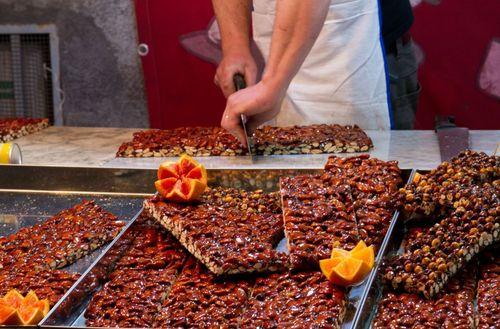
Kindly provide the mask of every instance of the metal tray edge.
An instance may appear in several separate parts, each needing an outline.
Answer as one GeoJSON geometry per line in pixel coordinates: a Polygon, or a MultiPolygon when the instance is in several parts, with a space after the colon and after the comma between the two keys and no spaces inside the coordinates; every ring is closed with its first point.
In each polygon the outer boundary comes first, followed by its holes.
{"type": "MultiPolygon", "coordinates": [[[[365,284],[365,289],[364,289],[361,297],[355,314],[353,320],[352,328],[368,328],[371,323],[368,320],[367,323],[363,323],[362,320],[363,312],[370,292],[377,276],[382,263],[382,261],[385,257],[387,252],[387,247],[390,242],[392,238],[393,232],[396,225],[400,216],[400,212],[397,209],[391,220],[389,227],[379,250],[376,257],[375,268],[371,272],[365,284]]],[[[412,169],[407,182],[408,183],[412,181],[416,172],[418,172],[414,169],[412,169]]]]}
{"type": "Polygon", "coordinates": [[[142,207],[134,216],[124,227],[118,235],[104,248],[100,254],[94,261],[72,286],[51,309],[47,315],[39,322],[38,327],[42,328],[59,328],[59,326],[45,325],[45,323],[51,316],[59,307],[65,300],[76,288],[87,276],[100,261],[114,245],[125,233],[129,229],[139,216],[142,212],[144,208],[142,207]]]}

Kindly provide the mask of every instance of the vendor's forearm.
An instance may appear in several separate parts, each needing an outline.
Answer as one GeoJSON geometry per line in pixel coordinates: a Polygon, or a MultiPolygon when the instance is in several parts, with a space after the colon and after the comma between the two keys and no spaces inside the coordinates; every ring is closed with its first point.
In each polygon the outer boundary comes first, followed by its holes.
{"type": "Polygon", "coordinates": [[[214,10],[220,30],[222,43],[223,52],[226,53],[234,50],[239,51],[244,50],[246,51],[250,49],[250,34],[249,36],[251,8],[252,2],[251,0],[212,0],[214,10]]]}
{"type": "Polygon", "coordinates": [[[282,87],[287,87],[299,69],[312,47],[323,26],[330,4],[330,0],[277,0],[276,16],[275,20],[270,52],[263,78],[263,80],[276,84],[282,87]]]}

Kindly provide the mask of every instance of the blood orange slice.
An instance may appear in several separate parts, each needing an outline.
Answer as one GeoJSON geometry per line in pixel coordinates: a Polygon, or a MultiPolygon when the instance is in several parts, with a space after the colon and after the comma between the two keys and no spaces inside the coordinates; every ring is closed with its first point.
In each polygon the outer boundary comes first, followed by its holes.
{"type": "Polygon", "coordinates": [[[204,166],[200,164],[190,157],[184,154],[178,161],[173,163],[171,162],[161,164],[157,172],[158,180],[154,183],[157,190],[165,199],[176,202],[187,202],[195,200],[203,193],[207,186],[207,175],[204,166]]]}
{"type": "Polygon", "coordinates": [[[44,317],[43,313],[38,307],[29,305],[21,305],[21,306],[17,311],[21,320],[22,325],[35,325],[39,323],[43,318],[44,317]]]}
{"type": "Polygon", "coordinates": [[[20,320],[19,315],[15,308],[10,305],[5,301],[2,299],[0,299],[0,325],[16,325],[21,323],[21,318],[20,320]]]}
{"type": "Polygon", "coordinates": [[[38,307],[40,302],[35,292],[31,290],[24,298],[20,305],[18,309],[19,316],[21,320],[24,325],[32,325],[37,324],[44,318],[43,310],[38,307]]]}
{"type": "Polygon", "coordinates": [[[20,306],[24,298],[16,289],[11,289],[13,290],[8,291],[6,295],[3,298],[4,301],[9,305],[16,309],[20,306]]]}
{"type": "Polygon", "coordinates": [[[46,316],[50,310],[50,308],[49,301],[46,299],[42,299],[44,300],[40,300],[36,305],[42,312],[44,316],[46,316]]]}

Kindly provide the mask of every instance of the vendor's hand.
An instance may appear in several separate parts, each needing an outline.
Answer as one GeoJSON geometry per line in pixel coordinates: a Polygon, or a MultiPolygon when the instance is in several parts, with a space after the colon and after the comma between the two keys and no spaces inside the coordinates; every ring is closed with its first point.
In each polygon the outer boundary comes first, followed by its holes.
{"type": "Polygon", "coordinates": [[[282,100],[287,89],[267,81],[261,81],[255,85],[241,90],[233,94],[228,98],[226,107],[221,122],[221,126],[237,137],[242,144],[246,146],[246,137],[243,129],[241,125],[241,114],[245,114],[248,120],[247,127],[249,135],[261,124],[274,118],[279,113],[282,100]]]}
{"type": "Polygon", "coordinates": [[[250,86],[255,85],[257,73],[257,66],[255,61],[249,50],[244,50],[242,51],[228,51],[224,56],[217,69],[214,81],[221,89],[225,97],[227,98],[236,91],[233,80],[234,75],[238,73],[245,77],[246,86],[250,86]]]}

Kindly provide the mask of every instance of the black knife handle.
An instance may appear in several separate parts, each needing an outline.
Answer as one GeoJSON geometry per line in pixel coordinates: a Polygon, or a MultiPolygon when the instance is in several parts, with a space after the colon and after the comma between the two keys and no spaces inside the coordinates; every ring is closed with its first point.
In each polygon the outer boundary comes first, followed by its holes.
{"type": "Polygon", "coordinates": [[[239,73],[238,73],[233,76],[233,80],[236,91],[246,88],[246,84],[245,79],[243,75],[239,73]]]}

